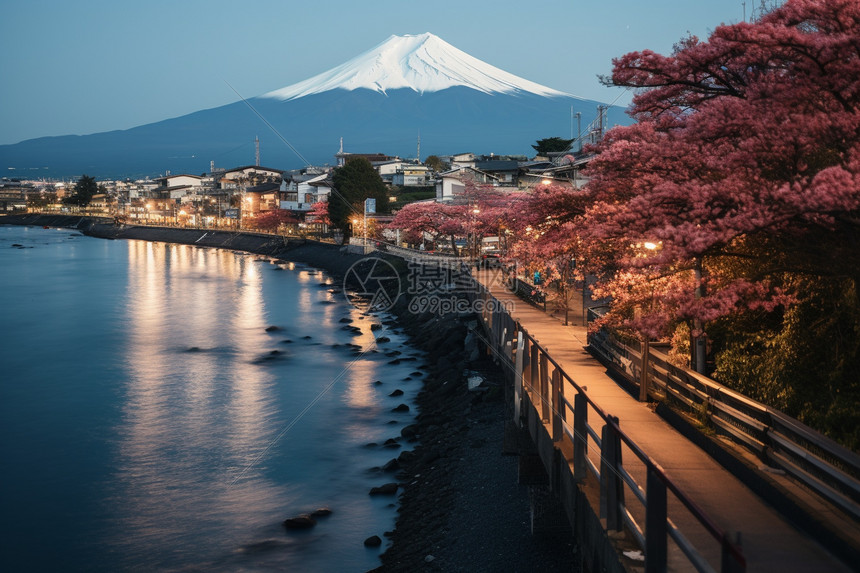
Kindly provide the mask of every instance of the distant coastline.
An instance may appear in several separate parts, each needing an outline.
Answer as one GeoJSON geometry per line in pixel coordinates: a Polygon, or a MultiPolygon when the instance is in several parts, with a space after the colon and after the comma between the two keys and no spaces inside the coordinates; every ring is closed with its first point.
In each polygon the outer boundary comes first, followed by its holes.
{"type": "Polygon", "coordinates": [[[254,233],[221,231],[198,228],[182,228],[124,225],[115,225],[112,219],[104,217],[32,214],[0,216],[0,224],[58,227],[76,229],[89,236],[107,239],[118,239],[141,240],[191,245],[201,247],[220,248],[285,259],[310,265],[340,276],[344,275],[351,265],[363,257],[344,252],[342,246],[306,239],[290,238],[254,233]]]}

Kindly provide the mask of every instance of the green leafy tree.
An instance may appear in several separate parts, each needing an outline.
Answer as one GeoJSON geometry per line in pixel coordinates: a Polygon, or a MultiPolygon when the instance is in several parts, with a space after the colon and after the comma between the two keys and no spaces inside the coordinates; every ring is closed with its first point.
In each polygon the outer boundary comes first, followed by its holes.
{"type": "Polygon", "coordinates": [[[368,198],[376,198],[376,210],[380,213],[388,212],[388,197],[385,185],[378,173],[367,159],[361,157],[349,158],[342,167],[335,169],[333,176],[333,190],[328,204],[329,208],[329,216],[332,226],[343,231],[345,242],[352,234],[351,220],[357,217],[363,217],[364,211],[364,200],[368,198]]]}
{"type": "Polygon", "coordinates": [[[445,164],[438,156],[434,155],[429,155],[425,160],[424,164],[435,172],[439,172],[445,170],[445,164]]]}
{"type": "Polygon", "coordinates": [[[71,194],[64,199],[64,203],[79,206],[87,206],[91,201],[93,196],[99,192],[99,187],[94,178],[84,174],[76,183],[71,194]]]}
{"type": "Polygon", "coordinates": [[[535,145],[532,145],[533,149],[537,152],[537,155],[544,156],[549,153],[554,152],[565,152],[570,150],[574,139],[565,139],[558,137],[551,137],[537,140],[535,145]]]}

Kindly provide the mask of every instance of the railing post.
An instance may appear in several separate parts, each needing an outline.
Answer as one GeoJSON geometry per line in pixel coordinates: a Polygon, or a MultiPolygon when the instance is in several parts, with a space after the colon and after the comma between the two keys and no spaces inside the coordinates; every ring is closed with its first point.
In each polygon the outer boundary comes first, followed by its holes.
{"type": "Polygon", "coordinates": [[[600,502],[601,516],[607,518],[607,530],[620,531],[623,525],[621,506],[623,502],[623,482],[620,476],[621,458],[621,443],[620,436],[614,427],[618,424],[618,417],[608,416],[608,422],[603,426],[601,441],[600,502]]]}
{"type": "Polygon", "coordinates": [[[551,413],[550,394],[548,370],[548,361],[546,353],[542,352],[540,354],[540,386],[541,408],[541,417],[543,421],[549,421],[551,413]]]}
{"type": "Polygon", "coordinates": [[[536,389],[540,392],[539,367],[539,351],[538,346],[535,341],[529,340],[530,353],[529,360],[530,367],[529,388],[533,393],[536,389]]]}
{"type": "Polygon", "coordinates": [[[574,398],[574,476],[575,480],[580,481],[584,480],[586,476],[586,456],[588,440],[587,425],[587,402],[584,393],[578,392],[574,398]]]}
{"type": "Polygon", "coordinates": [[[552,426],[553,438],[554,443],[563,440],[563,425],[566,408],[563,402],[563,381],[560,370],[554,367],[552,377],[552,404],[553,414],[552,418],[553,422],[552,426]]]}
{"type": "Polygon", "coordinates": [[[649,375],[648,371],[649,367],[650,341],[648,338],[644,338],[640,346],[641,350],[641,365],[639,402],[647,402],[648,398],[648,387],[649,375]]]}
{"type": "Polygon", "coordinates": [[[496,341],[500,352],[507,348],[507,342],[508,333],[507,328],[500,320],[499,337],[497,341],[496,341]]]}
{"type": "Polygon", "coordinates": [[[744,558],[740,551],[740,534],[738,533],[738,539],[736,543],[733,543],[728,532],[724,532],[722,540],[721,563],[721,573],[744,573],[746,570],[746,563],[744,558]]]}
{"type": "Polygon", "coordinates": [[[521,413],[523,389],[524,382],[523,378],[525,374],[525,341],[521,329],[517,335],[514,375],[514,421],[519,428],[521,424],[521,413]]]}
{"type": "Polygon", "coordinates": [[[646,499],[645,542],[645,573],[661,573],[666,571],[667,563],[667,538],[668,534],[667,521],[667,488],[653,464],[649,463],[647,471],[646,499]]]}

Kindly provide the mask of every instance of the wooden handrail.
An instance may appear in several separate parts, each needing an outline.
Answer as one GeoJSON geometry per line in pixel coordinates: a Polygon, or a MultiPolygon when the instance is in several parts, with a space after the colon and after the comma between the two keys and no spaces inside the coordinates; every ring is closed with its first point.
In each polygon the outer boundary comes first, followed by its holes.
{"type": "MultiPolygon", "coordinates": [[[[669,536],[673,537],[683,553],[698,570],[709,570],[708,566],[698,552],[669,520],[665,510],[666,491],[671,491],[690,513],[721,546],[724,571],[745,571],[745,560],[740,548],[721,527],[690,497],[620,427],[619,419],[605,412],[534,337],[517,321],[510,331],[511,340],[497,338],[502,306],[498,304],[494,313],[484,313],[482,322],[491,336],[485,342],[491,346],[499,345],[494,350],[507,361],[507,366],[514,369],[515,380],[521,380],[523,388],[536,395],[537,401],[534,405],[540,418],[549,424],[553,441],[558,442],[560,428],[573,442],[574,458],[567,467],[575,480],[582,480],[587,467],[592,465],[586,454],[589,433],[594,438],[598,435],[587,416],[589,405],[604,423],[600,441],[601,466],[596,475],[600,484],[602,514],[607,517],[607,528],[620,530],[625,520],[632,522],[633,529],[642,532],[625,506],[623,485],[627,478],[633,479],[623,467],[620,447],[622,443],[646,466],[648,479],[645,489],[646,527],[645,541],[647,571],[665,571],[667,555],[665,548],[669,536]],[[522,355],[512,356],[503,352],[513,347],[514,336],[522,343],[522,355]],[[571,403],[563,388],[568,383],[576,392],[571,403]],[[573,431],[568,430],[567,414],[573,412],[573,431]],[[548,372],[550,364],[553,368],[551,376],[548,372]]],[[[469,298],[496,299],[485,287],[476,282],[476,293],[469,298]]],[[[626,484],[635,492],[644,488],[636,482],[626,484]]],[[[519,404],[515,404],[515,416],[521,416],[519,404]]]]}
{"type": "MultiPolygon", "coordinates": [[[[762,404],[705,376],[670,364],[665,354],[652,348],[648,360],[652,368],[652,380],[668,394],[693,408],[697,405],[702,406],[697,413],[706,415],[708,421],[748,449],[786,472],[832,502],[848,516],[860,521],[860,456],[774,408],[762,404]],[[676,381],[688,386],[682,389],[676,381]]],[[[597,336],[589,335],[589,344],[598,354],[611,361],[614,356],[632,356],[637,362],[633,364],[641,369],[641,357],[637,351],[623,344],[605,332],[597,336]]],[[[618,367],[619,373],[636,385],[638,379],[624,368],[618,367]]]]}

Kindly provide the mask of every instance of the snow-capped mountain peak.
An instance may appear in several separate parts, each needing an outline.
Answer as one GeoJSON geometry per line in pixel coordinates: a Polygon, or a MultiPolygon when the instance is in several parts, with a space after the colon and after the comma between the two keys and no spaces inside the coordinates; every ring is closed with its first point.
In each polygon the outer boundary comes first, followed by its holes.
{"type": "Polygon", "coordinates": [[[504,71],[469,55],[429,32],[418,35],[392,36],[374,48],[332,69],[304,81],[265,94],[261,97],[282,100],[290,100],[335,89],[353,90],[363,88],[383,93],[390,90],[407,88],[420,93],[440,91],[454,86],[464,86],[486,93],[515,93],[526,92],[548,97],[572,97],[567,94],[524,79],[504,71]]]}

